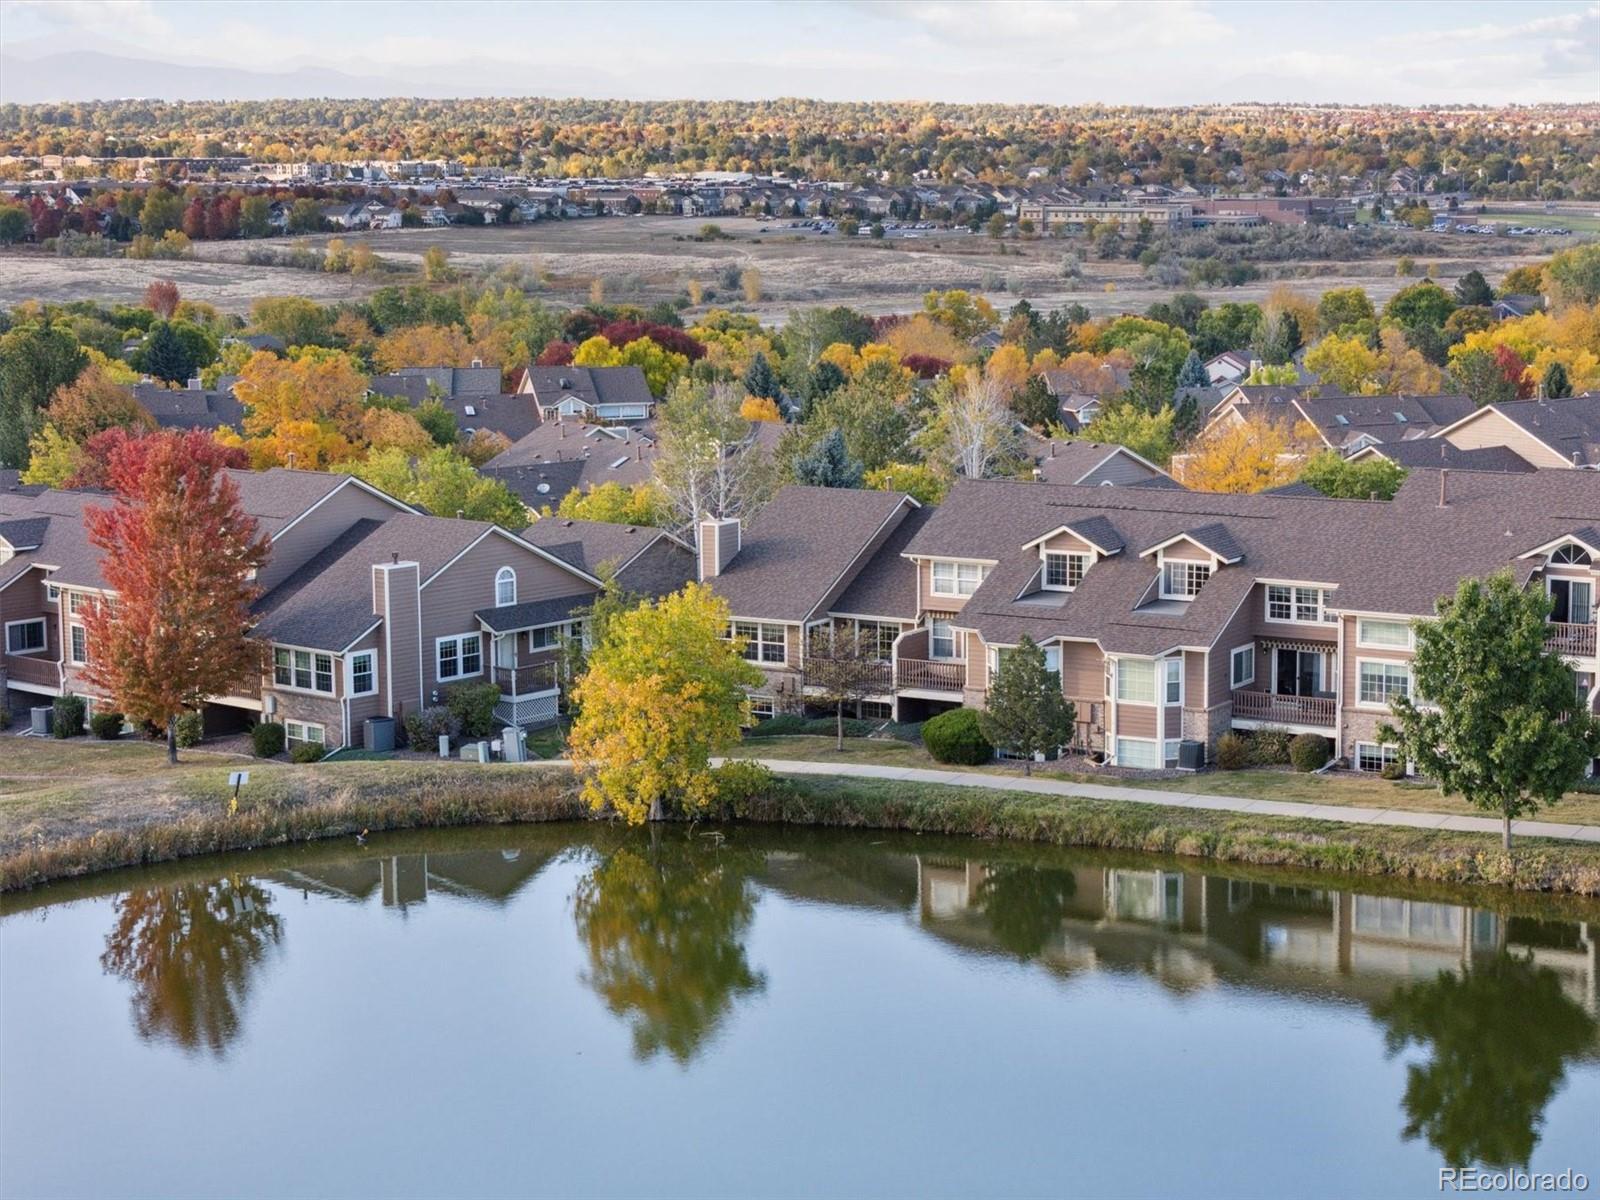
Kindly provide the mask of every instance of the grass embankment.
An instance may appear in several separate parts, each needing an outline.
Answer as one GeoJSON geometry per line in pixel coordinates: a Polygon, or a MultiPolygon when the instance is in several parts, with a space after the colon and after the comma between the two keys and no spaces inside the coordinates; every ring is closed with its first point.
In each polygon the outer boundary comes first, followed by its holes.
{"type": "MultiPolygon", "coordinates": [[[[1135,774],[1091,774],[1069,771],[1053,763],[1034,766],[1034,777],[1113,786],[1313,804],[1477,816],[1489,816],[1460,796],[1444,796],[1436,787],[1411,781],[1391,781],[1347,771],[1326,775],[1300,774],[1289,768],[1258,768],[1236,771],[1209,771],[1166,778],[1135,774]]],[[[751,758],[848,763],[980,773],[1008,777],[1022,777],[1021,764],[1009,762],[954,767],[935,761],[921,743],[875,738],[847,738],[842,752],[833,738],[812,736],[748,737],[733,754],[751,758]]],[[[1541,811],[1535,819],[1580,825],[1600,825],[1600,793],[1572,792],[1554,807],[1541,811]]]]}
{"type": "Polygon", "coordinates": [[[1520,889],[1600,896],[1600,853],[1593,846],[1530,838],[1520,840],[1513,855],[1503,853],[1494,835],[1338,823],[1055,797],[961,786],[809,776],[777,780],[766,796],[740,801],[735,810],[742,819],[801,825],[905,830],[914,832],[1025,840],[1066,846],[1096,847],[1330,872],[1382,875],[1458,885],[1492,884],[1520,889]]]}
{"type": "Polygon", "coordinates": [[[0,892],[58,878],[221,851],[253,848],[385,830],[576,819],[588,814],[565,772],[530,772],[521,767],[404,761],[368,761],[298,765],[186,750],[178,767],[165,766],[163,749],[140,743],[51,742],[11,738],[0,747],[0,892]],[[230,812],[229,772],[247,768],[251,781],[241,789],[238,812],[230,812]]]}

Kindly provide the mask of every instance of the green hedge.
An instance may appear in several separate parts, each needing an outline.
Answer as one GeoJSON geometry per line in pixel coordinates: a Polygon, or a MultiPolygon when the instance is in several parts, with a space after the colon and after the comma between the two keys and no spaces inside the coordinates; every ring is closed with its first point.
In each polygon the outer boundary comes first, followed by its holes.
{"type": "Polygon", "coordinates": [[[124,722],[124,715],[119,712],[101,712],[93,715],[89,722],[92,733],[100,740],[116,740],[120,738],[124,722]]]}
{"type": "MultiPolygon", "coordinates": [[[[758,723],[747,732],[747,736],[753,738],[798,735],[817,735],[834,736],[837,731],[837,721],[834,717],[808,718],[798,714],[781,714],[758,723]]],[[[844,733],[846,737],[863,737],[872,733],[880,723],[869,720],[846,718],[844,722],[844,733]]]]}
{"type": "Polygon", "coordinates": [[[1314,771],[1325,765],[1332,756],[1331,740],[1321,735],[1304,733],[1294,737],[1289,746],[1289,760],[1297,772],[1306,773],[1314,771]]]}
{"type": "Polygon", "coordinates": [[[250,732],[253,752],[256,757],[269,758],[281,753],[285,744],[285,728],[280,722],[264,721],[253,726],[250,732]]]}
{"type": "Polygon", "coordinates": [[[53,702],[52,731],[54,737],[63,739],[82,735],[87,708],[86,701],[81,697],[70,693],[55,698],[53,702]]]}

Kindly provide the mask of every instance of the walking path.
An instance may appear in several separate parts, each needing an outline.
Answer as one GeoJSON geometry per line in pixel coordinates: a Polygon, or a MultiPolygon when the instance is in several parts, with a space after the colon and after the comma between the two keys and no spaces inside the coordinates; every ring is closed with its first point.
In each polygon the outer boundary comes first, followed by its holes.
{"type": "MultiPolygon", "coordinates": [[[[1352,823],[1499,834],[1503,825],[1499,819],[1403,810],[1312,804],[1071,782],[1040,777],[1001,776],[963,771],[797,760],[746,759],[760,763],[777,774],[844,776],[973,787],[1170,807],[1202,809],[1352,823]]],[[[1600,827],[1527,820],[1513,821],[1512,834],[1600,844],[1600,827]]]]}

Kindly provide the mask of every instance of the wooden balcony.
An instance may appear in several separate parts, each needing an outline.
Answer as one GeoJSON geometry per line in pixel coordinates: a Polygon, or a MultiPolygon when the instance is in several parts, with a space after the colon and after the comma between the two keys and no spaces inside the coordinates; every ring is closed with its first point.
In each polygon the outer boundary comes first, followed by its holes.
{"type": "Polygon", "coordinates": [[[1248,690],[1236,690],[1231,693],[1233,720],[1263,724],[1288,726],[1303,725],[1333,728],[1336,720],[1336,700],[1331,697],[1309,697],[1248,690]]]}
{"type": "Polygon", "coordinates": [[[59,689],[62,681],[61,666],[57,660],[41,655],[15,655],[7,654],[4,659],[6,676],[12,682],[59,689]]]}
{"type": "MultiPolygon", "coordinates": [[[[806,686],[827,686],[829,659],[826,654],[813,652],[807,656],[804,680],[806,686]]],[[[893,689],[891,664],[887,662],[872,664],[871,673],[872,677],[868,687],[883,695],[889,694],[893,689]]]]}
{"type": "Polygon", "coordinates": [[[559,687],[556,661],[547,661],[511,668],[500,667],[493,670],[494,681],[506,697],[521,697],[543,695],[556,692],[559,687]]]}
{"type": "Polygon", "coordinates": [[[1550,622],[1547,633],[1546,642],[1551,651],[1568,657],[1593,658],[1596,654],[1596,627],[1593,623],[1581,624],[1550,622]]]}
{"type": "Polygon", "coordinates": [[[901,657],[896,664],[895,687],[901,689],[961,692],[965,685],[965,663],[960,661],[943,661],[920,659],[910,659],[901,657]]]}

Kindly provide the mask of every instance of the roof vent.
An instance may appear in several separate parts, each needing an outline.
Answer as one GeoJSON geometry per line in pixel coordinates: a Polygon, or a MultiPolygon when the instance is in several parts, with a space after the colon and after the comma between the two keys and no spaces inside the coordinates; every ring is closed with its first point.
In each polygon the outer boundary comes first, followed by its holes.
{"type": "Polygon", "coordinates": [[[569,389],[573,387],[573,385],[569,379],[565,377],[561,377],[558,381],[558,387],[562,389],[569,389]]]}
{"type": "Polygon", "coordinates": [[[481,358],[476,358],[476,357],[471,360],[470,366],[473,368],[482,368],[484,364],[481,358]]]}
{"type": "Polygon", "coordinates": [[[1407,423],[1408,419],[1404,413],[1396,410],[1393,414],[1398,423],[1407,423]]]}
{"type": "Polygon", "coordinates": [[[472,405],[465,405],[463,410],[465,415],[469,417],[475,417],[477,414],[476,407],[472,405]]]}
{"type": "Polygon", "coordinates": [[[1334,421],[1341,426],[1349,426],[1349,419],[1343,414],[1336,414],[1334,417],[1334,421]]]}
{"type": "Polygon", "coordinates": [[[541,495],[548,494],[550,490],[550,484],[543,482],[541,482],[536,485],[535,491],[541,495]]]}

